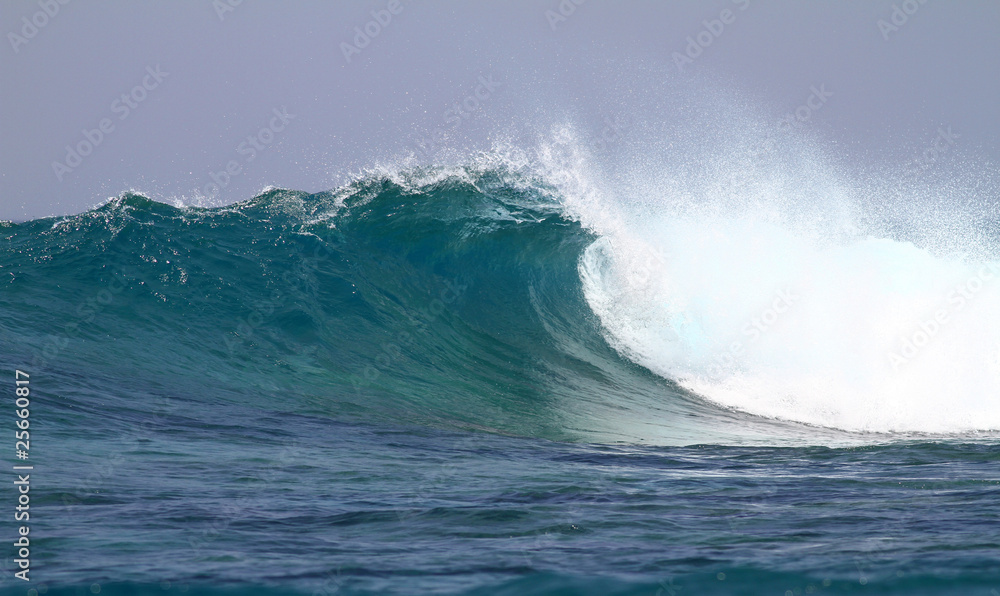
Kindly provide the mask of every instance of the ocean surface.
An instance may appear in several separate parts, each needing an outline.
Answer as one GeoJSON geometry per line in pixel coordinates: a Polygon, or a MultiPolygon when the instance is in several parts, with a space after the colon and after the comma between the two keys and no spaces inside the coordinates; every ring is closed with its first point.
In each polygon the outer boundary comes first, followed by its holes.
{"type": "MultiPolygon", "coordinates": [[[[131,192],[80,215],[0,225],[0,373],[13,395],[16,369],[31,375],[31,582],[14,579],[17,523],[5,512],[2,594],[548,595],[853,594],[1000,594],[1000,293],[992,285],[998,262],[967,247],[990,247],[996,238],[973,236],[963,251],[876,218],[858,218],[826,200],[819,214],[759,200],[761,189],[741,187],[741,203],[693,201],[651,206],[626,197],[613,203],[578,178],[493,164],[372,173],[334,191],[315,194],[277,188],[224,208],[168,205],[131,192]]],[[[0,506],[12,513],[17,499],[10,470],[0,506]]]]}

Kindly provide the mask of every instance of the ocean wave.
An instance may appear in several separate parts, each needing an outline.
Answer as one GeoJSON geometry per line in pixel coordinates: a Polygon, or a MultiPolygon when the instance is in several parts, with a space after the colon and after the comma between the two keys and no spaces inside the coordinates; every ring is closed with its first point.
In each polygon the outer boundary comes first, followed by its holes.
{"type": "Polygon", "coordinates": [[[369,175],[335,191],[314,194],[274,188],[242,203],[216,208],[175,207],[130,192],[84,214],[4,226],[0,328],[11,359],[70,377],[98,367],[104,375],[191,389],[196,399],[231,400],[300,414],[381,419],[561,440],[661,444],[728,443],[820,444],[888,441],[924,433],[970,433],[1000,429],[998,336],[1000,296],[992,285],[996,263],[944,258],[905,241],[868,237],[844,227],[828,226],[829,234],[810,234],[800,213],[794,222],[718,208],[713,213],[617,205],[585,178],[554,167],[499,166],[495,162],[460,167],[415,169],[369,175]],[[982,282],[961,308],[949,298],[977,278],[982,282]]]}

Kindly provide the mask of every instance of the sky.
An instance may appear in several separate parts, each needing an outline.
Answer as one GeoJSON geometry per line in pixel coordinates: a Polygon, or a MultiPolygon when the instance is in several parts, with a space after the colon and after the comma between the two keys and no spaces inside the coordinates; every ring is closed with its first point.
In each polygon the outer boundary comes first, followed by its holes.
{"type": "Polygon", "coordinates": [[[636,112],[628,97],[638,88],[669,94],[675,89],[720,89],[780,123],[808,129],[848,164],[937,164],[959,158],[989,169],[1000,159],[1000,3],[993,1],[893,0],[856,2],[761,0],[674,1],[520,0],[449,1],[385,0],[349,2],[234,0],[138,1],[6,0],[0,10],[0,219],[16,221],[82,212],[130,189],[161,201],[197,205],[220,205],[250,198],[269,185],[313,192],[334,188],[363,170],[412,158],[422,163],[443,160],[447,148],[488,149],[501,138],[521,142],[555,121],[567,120],[597,136],[622,115],[632,126],[684,117],[682,113],[636,112]]]}

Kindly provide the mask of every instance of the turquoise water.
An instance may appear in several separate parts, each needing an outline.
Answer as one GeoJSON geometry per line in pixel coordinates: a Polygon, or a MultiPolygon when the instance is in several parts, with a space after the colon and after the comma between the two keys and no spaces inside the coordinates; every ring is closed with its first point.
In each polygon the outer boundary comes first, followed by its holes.
{"type": "MultiPolygon", "coordinates": [[[[984,422],[954,430],[920,422],[945,416],[921,401],[909,417],[872,412],[860,430],[835,408],[831,424],[808,423],[814,411],[794,402],[785,416],[701,396],[691,374],[672,376],[662,370],[697,364],[698,354],[652,358],[647,340],[634,338],[618,310],[630,297],[601,302],[601,234],[572,213],[557,186],[500,168],[429,176],[371,176],[332,192],[315,194],[278,189],[225,208],[173,207],[130,193],[84,214],[0,226],[0,356],[11,388],[16,368],[32,374],[32,583],[17,581],[8,556],[2,593],[91,594],[814,594],[995,594],[1000,592],[1000,472],[991,393],[982,403],[958,400],[953,409],[984,422]]],[[[690,321],[672,327],[681,345],[694,335],[690,321]]],[[[711,323],[702,320],[701,336],[711,338],[711,323]]],[[[15,536],[16,525],[8,518],[4,535],[15,536]]]]}

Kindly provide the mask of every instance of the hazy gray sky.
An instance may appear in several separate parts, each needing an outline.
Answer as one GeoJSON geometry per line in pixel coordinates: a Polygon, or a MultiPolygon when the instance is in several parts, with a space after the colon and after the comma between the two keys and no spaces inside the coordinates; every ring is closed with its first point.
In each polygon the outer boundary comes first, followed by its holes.
{"type": "MultiPolygon", "coordinates": [[[[474,146],[511,131],[523,135],[533,123],[564,116],[600,130],[602,120],[620,114],[632,86],[662,85],[665,90],[691,79],[705,79],[774,113],[775,122],[798,109],[809,127],[840,148],[846,160],[907,160],[937,146],[995,161],[1000,154],[1000,2],[991,1],[895,0],[852,2],[733,0],[662,2],[574,0],[459,2],[416,0],[348,2],[233,0],[165,2],[16,1],[0,2],[0,28],[5,38],[0,53],[0,219],[17,220],[82,211],[133,188],[161,201],[180,196],[189,204],[207,192],[213,204],[247,199],[267,185],[313,191],[331,188],[354,170],[403,157],[434,131],[448,131],[454,144],[474,146]]],[[[680,114],[625,114],[634,123],[680,114]]]]}

